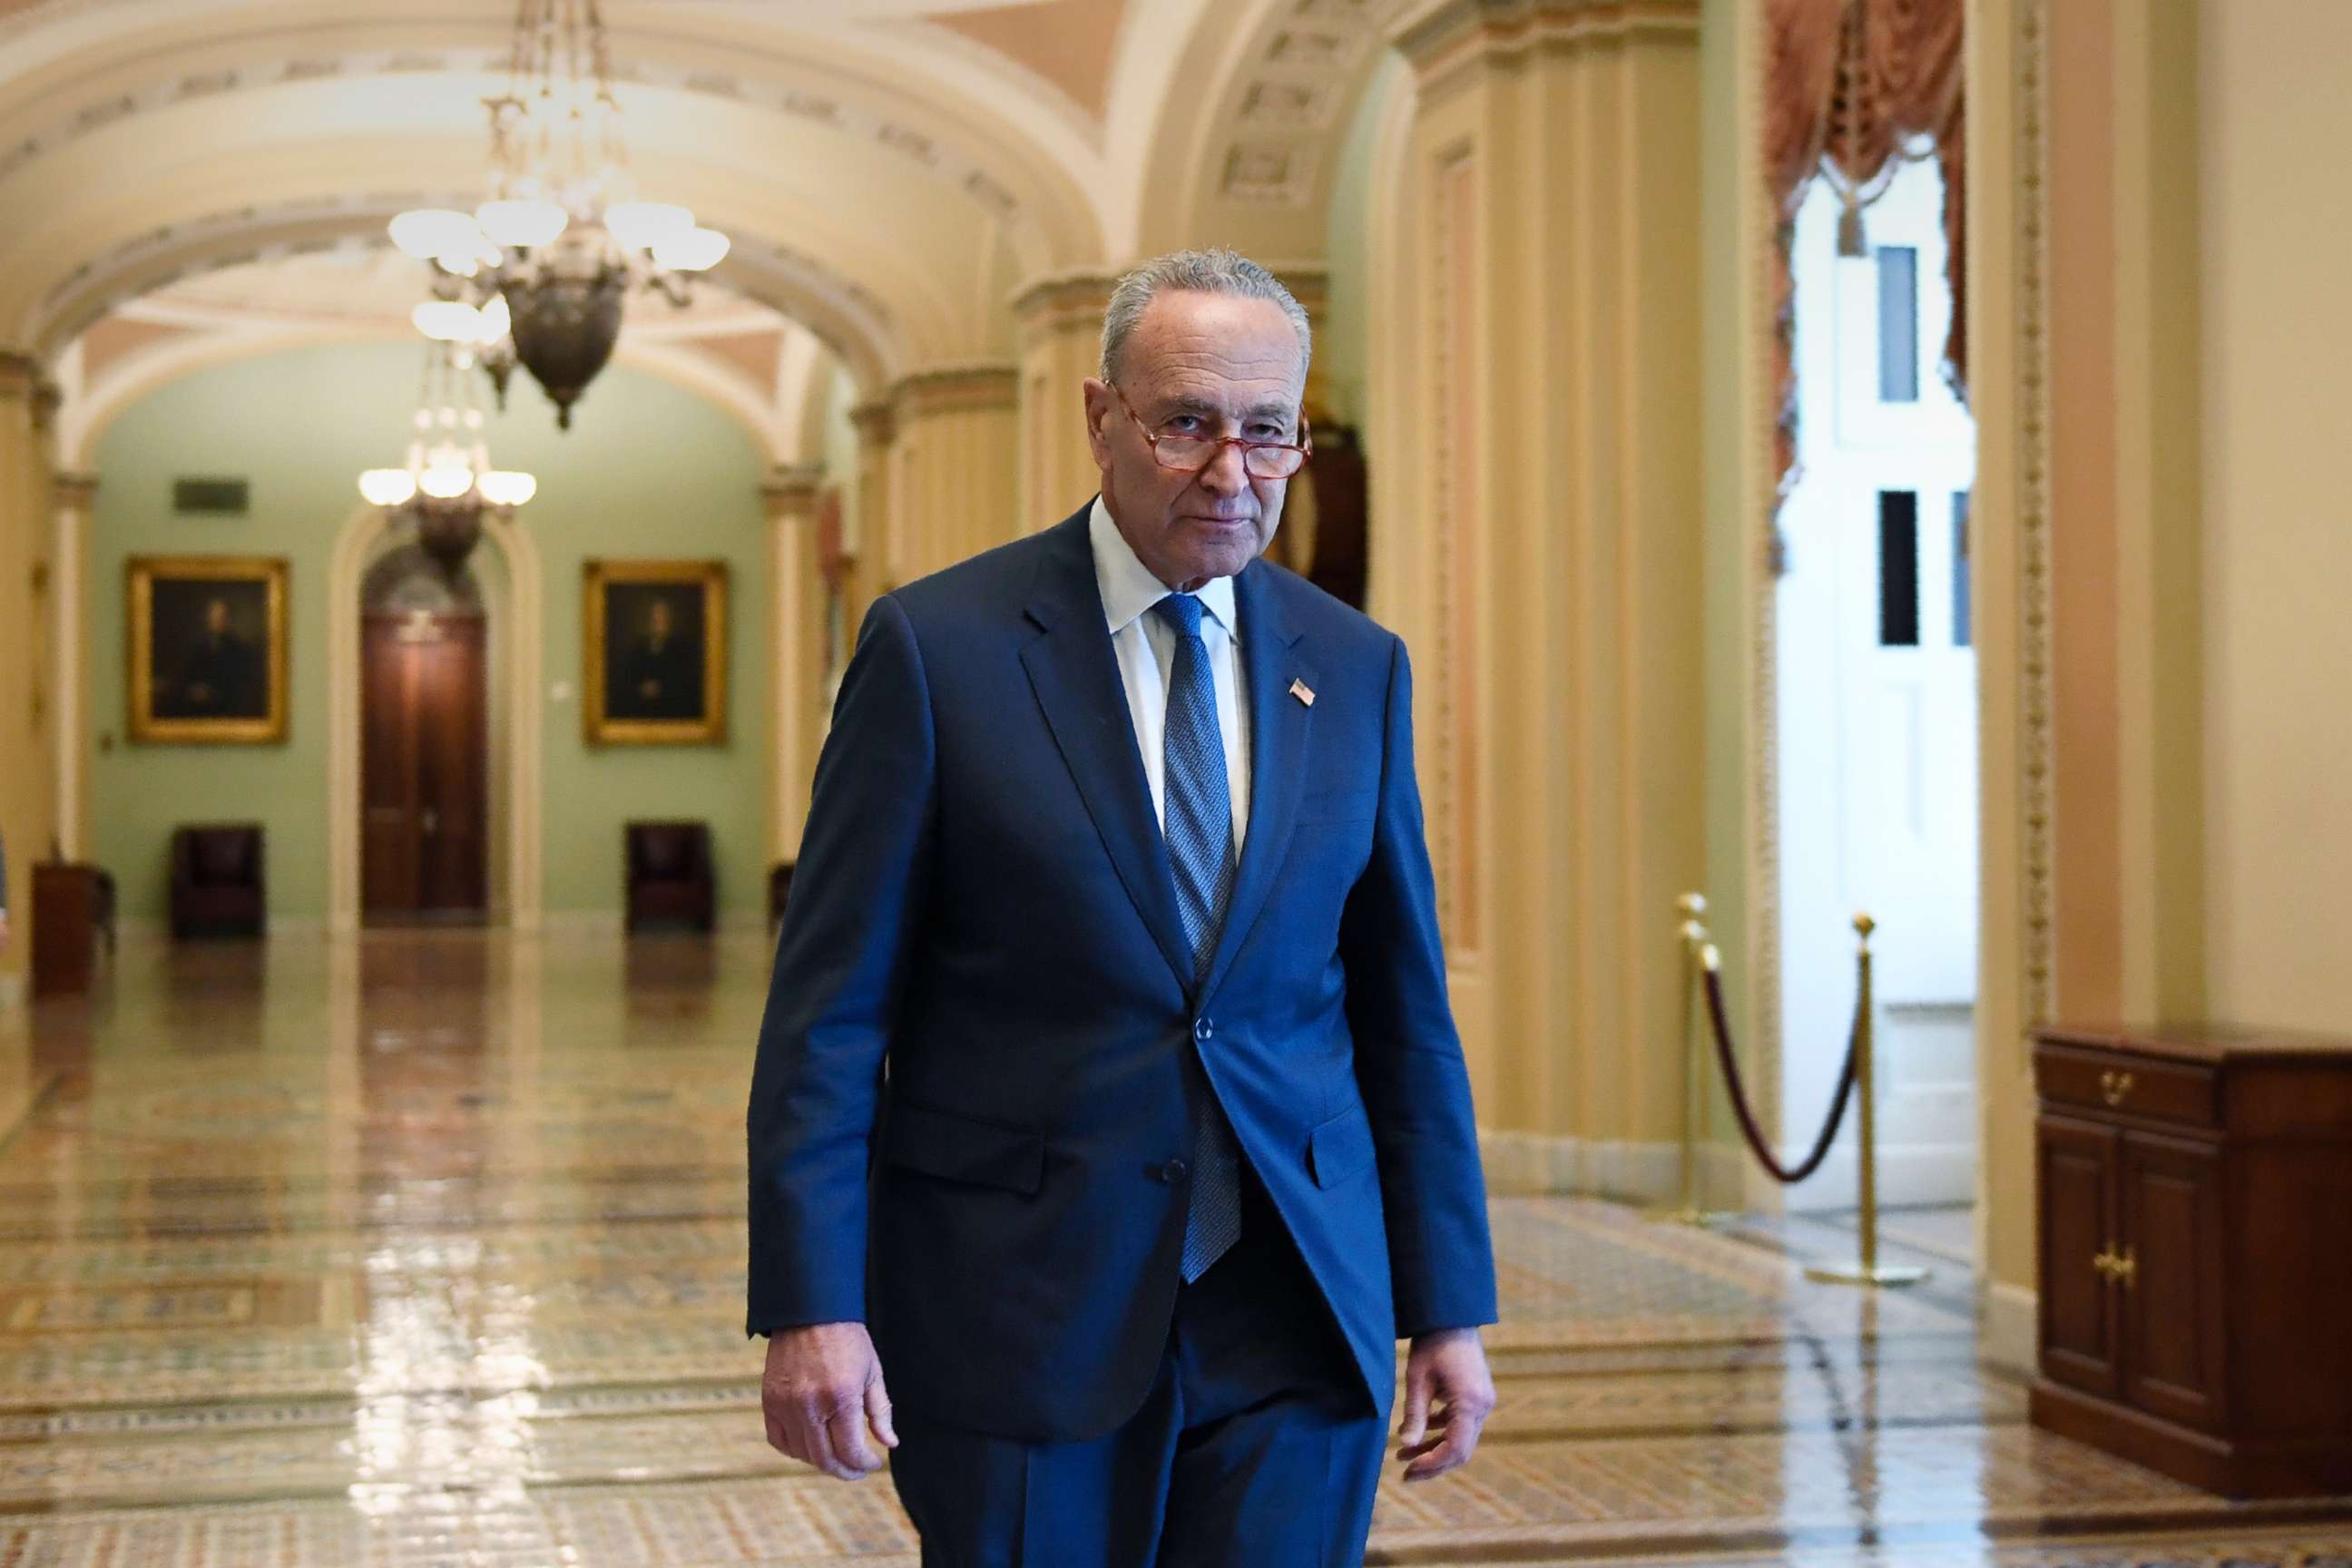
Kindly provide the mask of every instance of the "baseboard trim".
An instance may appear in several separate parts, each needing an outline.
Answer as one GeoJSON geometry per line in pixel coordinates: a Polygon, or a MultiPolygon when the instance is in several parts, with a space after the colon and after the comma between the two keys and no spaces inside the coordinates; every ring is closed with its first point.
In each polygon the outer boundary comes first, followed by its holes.
{"type": "MultiPolygon", "coordinates": [[[[534,929],[548,935],[623,935],[625,923],[623,914],[619,910],[578,909],[544,910],[534,929]]],[[[769,923],[763,911],[757,909],[721,910],[717,919],[717,931],[726,933],[765,931],[769,923]]]]}
{"type": "MultiPolygon", "coordinates": [[[[1488,1191],[1502,1195],[1595,1195],[1647,1205],[1664,1205],[1680,1200],[1681,1151],[1679,1143],[1597,1140],[1482,1127],[1478,1134],[1488,1191]]],[[[1721,1207],[1742,1195],[1739,1151],[1719,1144],[1706,1144],[1697,1151],[1698,1202],[1702,1207],[1721,1207]]]]}
{"type": "Polygon", "coordinates": [[[1990,1365],[2022,1375],[2031,1375],[2037,1370],[2039,1330],[2038,1292],[2026,1287],[1990,1280],[1981,1294],[1979,1346],[1979,1359],[1990,1365]]]}

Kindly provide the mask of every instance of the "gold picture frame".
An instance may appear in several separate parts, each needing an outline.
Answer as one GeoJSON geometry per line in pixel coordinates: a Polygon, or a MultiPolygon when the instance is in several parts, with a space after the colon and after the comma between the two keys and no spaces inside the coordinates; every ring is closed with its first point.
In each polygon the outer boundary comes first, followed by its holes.
{"type": "Polygon", "coordinates": [[[134,556],[126,563],[126,733],[131,742],[171,744],[282,744],[289,733],[289,562],[283,557],[199,556],[134,556]]]}
{"type": "Polygon", "coordinates": [[[729,572],[725,561],[589,559],[583,563],[583,714],[584,740],[591,745],[723,744],[727,740],[729,572]]]}

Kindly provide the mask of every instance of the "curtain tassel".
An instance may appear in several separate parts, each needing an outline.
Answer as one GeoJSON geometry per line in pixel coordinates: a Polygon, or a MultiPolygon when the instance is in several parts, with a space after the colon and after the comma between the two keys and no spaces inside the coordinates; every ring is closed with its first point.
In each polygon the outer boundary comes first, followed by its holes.
{"type": "Polygon", "coordinates": [[[1840,257],[1853,258],[1866,258],[1870,253],[1864,228],[1863,210],[1853,191],[1849,187],[1843,194],[1843,207],[1839,220],[1837,247],[1840,257]]]}

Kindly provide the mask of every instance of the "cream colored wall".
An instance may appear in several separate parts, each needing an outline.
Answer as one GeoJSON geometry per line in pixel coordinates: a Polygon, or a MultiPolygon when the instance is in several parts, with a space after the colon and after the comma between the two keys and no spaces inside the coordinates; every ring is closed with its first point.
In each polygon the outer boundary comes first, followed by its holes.
{"type": "Polygon", "coordinates": [[[2025,1041],[2040,1021],[2198,1022],[2352,1031],[2352,984],[2335,950],[2352,905],[2340,825],[2352,808],[2352,752],[2331,717],[2352,672],[2338,600],[2352,561],[2329,461],[2343,441],[2332,382],[2352,329],[2335,260],[2352,236],[2352,198],[2333,167],[2352,120],[2331,64],[2352,51],[2352,13],[2323,0],[1975,0],[1969,9],[1972,385],[1982,445],[1976,533],[1983,711],[1985,988],[1979,1013],[1986,1194],[1982,1219],[1998,1354],[2030,1359],[2035,1264],[2032,1089],[2025,1041]]]}
{"type": "Polygon", "coordinates": [[[1392,456],[1411,489],[1379,491],[1374,557],[1404,555],[1420,570],[1401,620],[1414,650],[1421,773],[1465,1049],[1496,1182],[1663,1196],[1674,1182],[1682,1087],[1673,900],[1706,874],[1700,370],[1700,83],[1698,6],[1656,8],[1631,21],[1496,16],[1475,5],[1445,3],[1413,12],[1399,38],[1415,74],[1414,118],[1402,163],[1399,321],[1376,335],[1370,363],[1411,380],[1377,427],[1412,449],[1392,456]]]}
{"type": "Polygon", "coordinates": [[[2352,1034],[2352,970],[2342,955],[2352,922],[2352,730],[2339,717],[2352,681],[2352,641],[2344,632],[2352,554],[2342,464],[2348,427],[2341,384],[2352,341],[2352,299],[2343,288],[2344,256],[2352,249],[2352,190],[2341,164],[2352,139],[2352,95],[2344,91],[2343,65],[2352,58],[2352,8],[2329,0],[2206,0],[2199,6],[2198,135],[2202,378],[2204,644],[2208,1005],[2214,1016],[2352,1034]]]}

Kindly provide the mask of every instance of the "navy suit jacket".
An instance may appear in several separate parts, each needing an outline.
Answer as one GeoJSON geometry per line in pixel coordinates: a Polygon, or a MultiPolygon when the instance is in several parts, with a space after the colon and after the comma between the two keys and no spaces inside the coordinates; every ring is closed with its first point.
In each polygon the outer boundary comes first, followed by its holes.
{"type": "Polygon", "coordinates": [[[1158,1372],[1173,1311],[1188,1187],[1167,1163],[1190,1154],[1193,1051],[1328,1302],[1383,1416],[1393,1393],[1396,1339],[1496,1319],[1493,1266],[1468,1084],[1449,1005],[1412,758],[1409,669],[1401,639],[1285,570],[1257,560],[1235,582],[1252,739],[1251,816],[1222,939],[1203,982],[1193,985],[1171,870],[1118,672],[1082,510],[1062,524],[883,595],[866,616],[822,757],[761,1029],[750,1104],[750,1331],[849,1320],[868,1323],[897,1404],[971,1430],[1045,1442],[1099,1436],[1139,1409],[1158,1372]]]}

